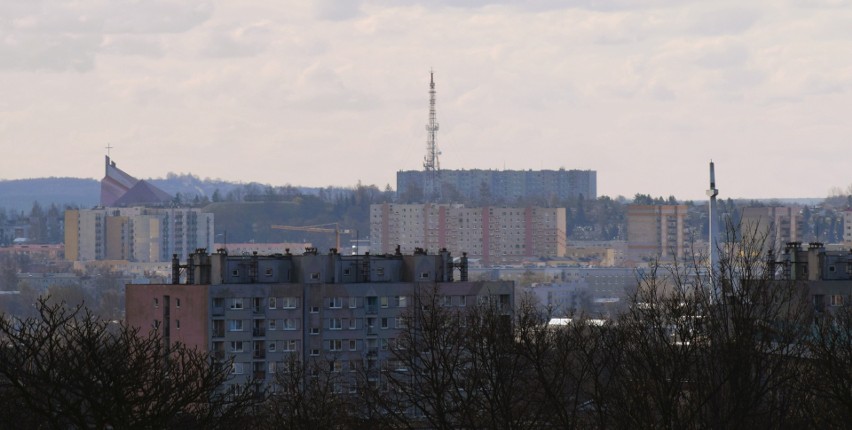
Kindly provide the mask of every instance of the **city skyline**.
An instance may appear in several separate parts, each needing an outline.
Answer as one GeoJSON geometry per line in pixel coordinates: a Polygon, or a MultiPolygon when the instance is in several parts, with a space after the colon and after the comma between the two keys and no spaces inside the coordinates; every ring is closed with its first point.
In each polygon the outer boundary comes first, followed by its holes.
{"type": "Polygon", "coordinates": [[[394,185],[397,170],[421,170],[427,137],[429,73],[434,68],[442,169],[588,169],[598,171],[598,195],[631,197],[636,193],[705,200],[707,162],[716,160],[720,198],[825,197],[832,187],[846,188],[852,180],[842,175],[844,140],[852,59],[840,54],[852,36],[852,6],[845,1],[732,2],[641,1],[577,2],[569,6],[546,0],[517,5],[507,1],[423,2],[349,1],[286,2],[273,5],[260,1],[224,2],[195,1],[10,3],[0,5],[0,86],[5,96],[0,102],[0,179],[64,176],[101,179],[105,149],[124,169],[144,178],[165,177],[169,171],[234,181],[315,186],[394,185]]]}

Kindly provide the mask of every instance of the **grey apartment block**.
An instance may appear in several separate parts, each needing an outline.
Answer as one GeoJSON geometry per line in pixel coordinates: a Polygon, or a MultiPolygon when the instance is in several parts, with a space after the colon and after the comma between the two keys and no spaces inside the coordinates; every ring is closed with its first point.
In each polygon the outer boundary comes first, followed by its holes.
{"type": "MultiPolygon", "coordinates": [[[[597,199],[596,178],[596,170],[488,170],[474,169],[472,170],[443,170],[439,172],[439,180],[444,198],[450,198],[456,194],[467,199],[481,199],[484,191],[497,201],[511,202],[523,198],[545,198],[570,199],[582,197],[588,200],[597,199]]],[[[423,195],[416,190],[422,191],[427,173],[423,171],[397,171],[397,196],[414,196],[423,195]]]]}
{"type": "Polygon", "coordinates": [[[190,283],[209,284],[207,315],[194,316],[208,322],[207,346],[220,361],[233,360],[233,378],[230,384],[239,385],[251,380],[265,384],[273,382],[274,374],[294,358],[304,363],[316,361],[336,372],[349,372],[351,376],[341,391],[354,389],[355,370],[358,366],[393,367],[390,349],[407,324],[417,324],[408,319],[412,307],[419,306],[421,297],[437,292],[443,304],[461,310],[486,300],[500,305],[506,313],[511,313],[514,305],[514,282],[498,281],[468,281],[465,261],[453,263],[453,257],[446,251],[430,256],[421,251],[412,255],[344,255],[336,253],[322,255],[310,250],[303,255],[231,256],[222,252],[210,255],[200,252],[193,255],[185,266],[190,283]]]}

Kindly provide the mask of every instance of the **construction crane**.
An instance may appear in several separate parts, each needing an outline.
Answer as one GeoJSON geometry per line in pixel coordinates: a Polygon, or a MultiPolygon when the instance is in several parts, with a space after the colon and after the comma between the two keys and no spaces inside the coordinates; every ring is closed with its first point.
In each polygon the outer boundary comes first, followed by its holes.
{"type": "Polygon", "coordinates": [[[328,224],[324,224],[308,226],[298,226],[276,225],[271,225],[272,229],[286,230],[291,231],[298,231],[320,233],[335,233],[335,242],[338,252],[341,250],[340,245],[340,233],[349,234],[352,232],[348,229],[340,229],[338,223],[330,223],[328,224]],[[333,226],[333,228],[328,228],[328,226],[333,226]]]}

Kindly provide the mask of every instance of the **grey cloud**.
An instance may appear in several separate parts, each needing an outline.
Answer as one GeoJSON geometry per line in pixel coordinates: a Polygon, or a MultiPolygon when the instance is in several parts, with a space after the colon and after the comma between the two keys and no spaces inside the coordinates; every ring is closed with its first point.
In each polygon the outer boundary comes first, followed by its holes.
{"type": "Polygon", "coordinates": [[[63,71],[67,70],[88,71],[94,67],[96,56],[101,49],[114,54],[123,54],[157,56],[160,48],[155,44],[130,39],[124,40],[104,37],[115,34],[148,34],[173,33],[186,31],[208,20],[212,13],[212,3],[208,0],[111,0],[103,2],[86,1],[76,2],[46,1],[0,1],[0,68],[9,69],[63,71]]]}
{"type": "Polygon", "coordinates": [[[214,29],[207,44],[202,50],[205,55],[216,57],[243,57],[256,55],[265,50],[269,43],[271,36],[271,32],[266,23],[257,23],[250,25],[233,29],[218,28],[214,29]]]}
{"type": "Polygon", "coordinates": [[[315,14],[318,19],[336,21],[342,21],[358,17],[360,14],[361,0],[317,0],[314,5],[314,10],[315,14]]]}
{"type": "Polygon", "coordinates": [[[64,71],[71,70],[81,72],[91,70],[94,66],[94,56],[100,44],[101,38],[97,36],[85,35],[42,35],[38,34],[6,35],[0,35],[0,69],[34,70],[47,71],[64,71]]]}
{"type": "Polygon", "coordinates": [[[13,4],[0,7],[0,28],[7,27],[17,32],[55,33],[174,33],[186,31],[208,20],[212,16],[213,6],[209,0],[111,0],[104,2],[85,2],[73,3],[46,1],[18,2],[4,2],[13,4]]]}
{"type": "Polygon", "coordinates": [[[718,35],[739,34],[751,28],[759,19],[760,15],[757,11],[748,9],[727,9],[702,14],[695,18],[692,28],[695,33],[706,35],[718,35]]]}
{"type": "Polygon", "coordinates": [[[205,22],[211,17],[213,10],[212,2],[205,0],[149,0],[143,1],[123,0],[108,2],[108,7],[103,10],[104,15],[104,31],[108,33],[177,33],[186,31],[205,22]]]}
{"type": "Polygon", "coordinates": [[[430,1],[418,0],[405,0],[401,2],[392,0],[379,0],[383,5],[415,4],[427,7],[481,8],[491,6],[506,6],[521,10],[535,12],[571,9],[582,9],[604,11],[629,10],[638,10],[679,6],[699,0],[567,0],[527,0],[523,1],[513,0],[434,0],[430,1]]]}
{"type": "Polygon", "coordinates": [[[139,35],[112,35],[105,38],[100,47],[100,52],[111,54],[120,55],[137,56],[153,58],[161,58],[164,54],[164,50],[161,42],[155,36],[139,35]]]}
{"type": "Polygon", "coordinates": [[[735,67],[741,66],[747,62],[750,57],[749,51],[743,45],[716,45],[707,47],[696,53],[697,55],[696,63],[701,66],[706,68],[717,69],[735,67]]]}

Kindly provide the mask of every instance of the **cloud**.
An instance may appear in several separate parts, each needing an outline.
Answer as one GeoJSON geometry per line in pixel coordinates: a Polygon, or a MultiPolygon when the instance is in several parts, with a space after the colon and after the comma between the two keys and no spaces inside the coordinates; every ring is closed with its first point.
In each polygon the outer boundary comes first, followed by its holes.
{"type": "Polygon", "coordinates": [[[314,3],[314,11],[315,17],[321,20],[342,21],[352,19],[360,15],[361,0],[316,0],[314,3]]]}
{"type": "Polygon", "coordinates": [[[0,6],[0,69],[51,71],[72,71],[84,72],[94,69],[97,54],[102,50],[114,54],[145,55],[155,57],[162,55],[161,48],[154,42],[137,39],[106,36],[180,33],[188,31],[209,19],[213,10],[210,0],[112,0],[104,2],[85,1],[77,2],[32,1],[3,2],[0,6]]]}
{"type": "Polygon", "coordinates": [[[202,50],[203,54],[214,57],[243,57],[256,55],[264,51],[269,44],[274,35],[270,28],[270,22],[258,22],[253,24],[238,27],[231,29],[220,26],[213,29],[210,34],[208,42],[202,50]]]}
{"type": "Polygon", "coordinates": [[[756,10],[739,8],[728,9],[705,12],[701,12],[695,15],[692,25],[692,31],[696,34],[717,36],[724,35],[740,34],[748,30],[759,20],[761,15],[756,10]]]}

